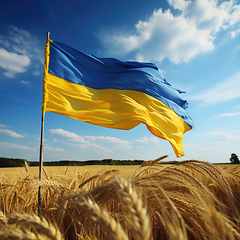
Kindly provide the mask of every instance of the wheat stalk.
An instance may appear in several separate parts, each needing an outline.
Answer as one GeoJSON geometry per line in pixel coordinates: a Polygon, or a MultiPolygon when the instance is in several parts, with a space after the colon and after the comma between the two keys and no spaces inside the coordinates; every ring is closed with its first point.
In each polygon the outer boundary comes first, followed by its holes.
{"type": "Polygon", "coordinates": [[[210,206],[209,205],[208,210],[210,217],[210,222],[212,226],[212,228],[213,234],[212,232],[213,237],[218,238],[224,240],[230,240],[239,239],[239,233],[236,232],[229,222],[229,220],[227,219],[218,212],[217,213],[216,209],[210,206]],[[234,235],[235,233],[236,237],[235,239],[234,235]]]}
{"type": "Polygon", "coordinates": [[[0,212],[0,224],[8,225],[7,224],[7,219],[5,214],[1,211],[0,212]]]}
{"type": "Polygon", "coordinates": [[[26,160],[24,160],[24,163],[25,169],[29,176],[29,166],[26,160]]]}
{"type": "Polygon", "coordinates": [[[131,182],[123,179],[124,178],[115,178],[116,182],[116,183],[119,187],[119,194],[123,197],[121,198],[126,208],[131,212],[130,216],[136,231],[140,239],[145,240],[146,240],[150,239],[151,233],[151,229],[149,216],[148,216],[146,208],[143,205],[142,199],[139,197],[137,193],[132,186],[131,182]]]}
{"type": "Polygon", "coordinates": [[[62,192],[59,190],[64,190],[68,192],[74,192],[69,188],[67,187],[63,184],[57,181],[47,180],[44,180],[40,181],[34,184],[34,186],[47,186],[52,188],[57,192],[60,194],[62,192]]]}
{"type": "Polygon", "coordinates": [[[9,215],[8,216],[8,224],[20,224],[26,226],[30,226],[46,236],[50,239],[53,240],[61,240],[63,239],[61,234],[58,228],[47,222],[46,219],[42,218],[42,219],[36,215],[32,215],[24,213],[24,214],[17,213],[13,213],[9,215]]]}
{"type": "Polygon", "coordinates": [[[34,233],[26,229],[22,230],[11,225],[4,228],[1,227],[0,230],[0,239],[3,240],[45,240],[50,239],[43,235],[38,233],[34,233]]]}
{"type": "Polygon", "coordinates": [[[158,163],[162,160],[168,157],[168,155],[164,155],[164,156],[157,158],[157,159],[144,162],[141,164],[141,167],[150,166],[152,166],[158,163]]]}
{"type": "Polygon", "coordinates": [[[67,172],[69,168],[69,167],[68,165],[64,172],[64,175],[67,175],[67,172]]]}
{"type": "Polygon", "coordinates": [[[43,171],[48,181],[50,181],[50,179],[45,168],[43,166],[43,171]]]}
{"type": "Polygon", "coordinates": [[[100,224],[100,225],[106,232],[108,237],[113,240],[128,240],[128,237],[122,228],[122,226],[114,220],[106,210],[101,210],[99,206],[94,202],[90,199],[89,199],[83,203],[78,203],[78,205],[79,205],[89,213],[90,213],[91,218],[96,222],[100,224]]]}

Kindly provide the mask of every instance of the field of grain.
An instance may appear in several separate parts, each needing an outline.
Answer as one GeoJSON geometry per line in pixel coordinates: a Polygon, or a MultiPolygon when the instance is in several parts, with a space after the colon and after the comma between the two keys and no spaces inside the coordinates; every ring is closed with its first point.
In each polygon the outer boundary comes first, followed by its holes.
{"type": "Polygon", "coordinates": [[[46,167],[43,172],[43,180],[39,183],[38,176],[38,168],[34,167],[0,169],[0,239],[125,239],[171,239],[176,240],[199,239],[240,239],[240,227],[239,223],[240,205],[239,199],[240,195],[240,167],[236,165],[216,165],[198,161],[186,161],[173,165],[161,164],[161,158],[156,160],[147,162],[139,166],[110,166],[64,167],[46,167]],[[38,217],[38,190],[41,185],[42,192],[42,215],[38,217]]]}

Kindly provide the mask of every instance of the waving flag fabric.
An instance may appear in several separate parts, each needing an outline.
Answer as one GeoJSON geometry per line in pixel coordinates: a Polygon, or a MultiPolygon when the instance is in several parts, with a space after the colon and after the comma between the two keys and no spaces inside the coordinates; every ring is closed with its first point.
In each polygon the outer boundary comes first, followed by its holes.
{"type": "Polygon", "coordinates": [[[193,123],[186,111],[187,105],[187,101],[182,99],[180,90],[175,89],[164,79],[156,66],[152,63],[128,62],[124,62],[111,58],[101,58],[88,54],[83,53],[62,43],[48,40],[45,51],[46,59],[44,66],[44,70],[43,101],[42,110],[57,113],[69,117],[93,124],[104,127],[129,130],[135,127],[141,123],[145,124],[149,131],[154,135],[158,137],[169,141],[178,157],[183,156],[183,134],[193,127],[193,123]]]}

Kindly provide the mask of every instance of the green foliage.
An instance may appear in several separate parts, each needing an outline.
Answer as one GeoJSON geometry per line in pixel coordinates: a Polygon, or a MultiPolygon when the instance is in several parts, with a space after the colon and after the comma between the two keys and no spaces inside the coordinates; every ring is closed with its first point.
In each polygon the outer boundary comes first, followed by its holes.
{"type": "MultiPolygon", "coordinates": [[[[58,161],[44,162],[44,166],[80,166],[97,165],[139,165],[143,163],[145,161],[141,160],[118,160],[108,159],[104,159],[102,160],[97,160],[79,161],[66,160],[58,161]]],[[[30,166],[36,166],[40,164],[37,162],[29,162],[30,166]]]]}
{"type": "MultiPolygon", "coordinates": [[[[95,160],[83,161],[79,161],[65,160],[59,161],[43,162],[44,166],[79,166],[98,165],[139,165],[143,163],[145,161],[141,160],[118,160],[108,159],[105,159],[101,160],[95,160]]],[[[9,167],[23,167],[25,163],[23,162],[26,161],[27,161],[28,165],[31,166],[39,166],[39,162],[33,162],[22,159],[5,158],[1,157],[3,158],[0,158],[0,168],[9,167]]]]}
{"type": "Polygon", "coordinates": [[[237,155],[234,153],[231,154],[230,162],[234,164],[239,164],[240,162],[237,155]]]}
{"type": "Polygon", "coordinates": [[[0,168],[15,167],[23,167],[25,163],[24,164],[25,159],[21,159],[7,158],[0,157],[0,168]]]}

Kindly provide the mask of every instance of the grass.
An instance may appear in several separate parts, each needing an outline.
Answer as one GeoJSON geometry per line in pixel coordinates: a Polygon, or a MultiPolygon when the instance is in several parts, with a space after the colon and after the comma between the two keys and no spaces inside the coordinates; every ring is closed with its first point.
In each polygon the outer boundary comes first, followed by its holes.
{"type": "Polygon", "coordinates": [[[239,217],[240,213],[240,168],[236,165],[216,165],[198,161],[186,161],[173,165],[161,165],[161,161],[164,157],[145,163],[140,166],[94,166],[88,167],[47,167],[43,173],[43,180],[38,182],[38,168],[27,167],[15,169],[0,169],[0,239],[127,239],[171,239],[176,240],[199,239],[240,239],[239,217]],[[39,185],[42,187],[42,218],[37,217],[37,198],[39,185]]]}

